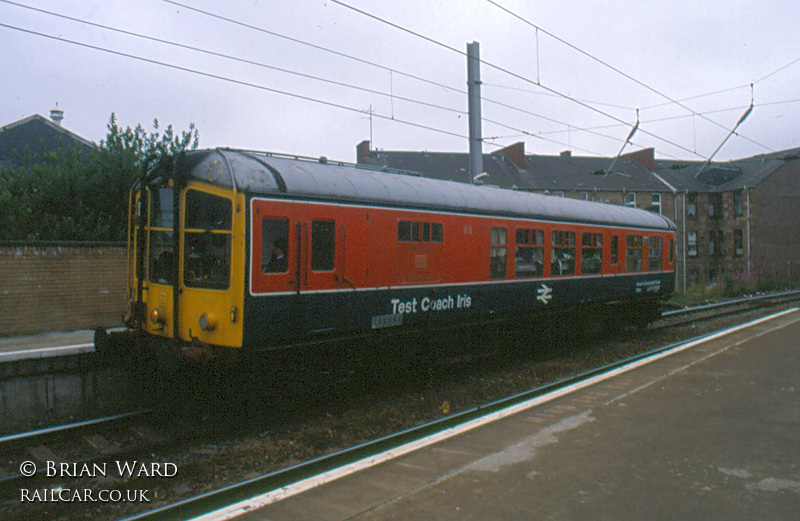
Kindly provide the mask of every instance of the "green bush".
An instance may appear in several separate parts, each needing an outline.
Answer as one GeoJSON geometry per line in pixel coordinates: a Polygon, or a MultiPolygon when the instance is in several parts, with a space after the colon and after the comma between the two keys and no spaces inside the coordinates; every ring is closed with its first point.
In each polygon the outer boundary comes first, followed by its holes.
{"type": "Polygon", "coordinates": [[[153,130],[148,132],[140,125],[123,129],[119,127],[113,112],[109,119],[106,138],[94,150],[87,152],[74,147],[61,147],[58,152],[45,154],[39,162],[28,161],[28,166],[16,168],[0,167],[0,240],[54,240],[59,241],[100,240],[119,241],[126,239],[128,193],[148,159],[198,147],[198,132],[191,123],[188,130],[176,135],[170,124],[161,134],[157,119],[153,124],[153,130]]]}

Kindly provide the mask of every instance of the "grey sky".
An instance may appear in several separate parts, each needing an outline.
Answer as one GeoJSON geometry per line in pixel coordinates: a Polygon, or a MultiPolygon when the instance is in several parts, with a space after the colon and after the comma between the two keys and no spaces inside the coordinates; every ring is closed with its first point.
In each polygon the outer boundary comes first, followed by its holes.
{"type": "MultiPolygon", "coordinates": [[[[65,111],[64,126],[93,141],[103,139],[109,113],[116,112],[120,124],[150,127],[154,117],[183,131],[193,121],[200,131],[201,147],[226,146],[353,160],[356,143],[370,137],[369,107],[373,107],[372,142],[378,148],[467,152],[466,89],[466,57],[360,14],[331,0],[257,0],[224,3],[207,0],[181,0],[177,2],[252,26],[239,25],[161,0],[56,1],[20,0],[21,4],[218,54],[213,55],[74,22],[0,1],[0,23],[150,60],[143,61],[0,26],[0,90],[5,95],[0,110],[0,126],[35,113],[46,115],[56,104],[65,111]],[[337,85],[275,70],[279,68],[360,88],[337,85]],[[276,32],[338,54],[265,33],[276,32]],[[204,74],[153,63],[160,62],[204,74]],[[369,65],[341,54],[382,66],[369,65]]],[[[661,158],[702,159],[714,151],[750,104],[752,82],[755,109],[714,159],[724,160],[800,146],[800,24],[800,4],[795,0],[748,2],[737,0],[572,2],[495,0],[499,4],[541,28],[540,32],[485,0],[341,1],[464,52],[468,42],[479,41],[482,59],[484,152],[522,140],[528,153],[554,154],[568,148],[581,155],[616,155],[629,132],[639,108],[640,128],[625,152],[652,145],[661,158]],[[648,89],[545,34],[545,30],[646,85],[648,89]],[[678,106],[653,91],[684,102],[678,106]],[[513,72],[514,77],[488,64],[513,72]]]]}

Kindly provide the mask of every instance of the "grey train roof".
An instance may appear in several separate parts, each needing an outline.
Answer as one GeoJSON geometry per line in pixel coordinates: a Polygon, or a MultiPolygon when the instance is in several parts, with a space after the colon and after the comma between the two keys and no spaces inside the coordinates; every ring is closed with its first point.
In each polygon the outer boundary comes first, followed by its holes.
{"type": "Polygon", "coordinates": [[[248,194],[357,203],[432,210],[476,213],[552,220],[658,229],[675,229],[674,224],[663,216],[652,212],[623,206],[584,201],[450,181],[438,180],[400,173],[391,173],[339,163],[307,160],[256,152],[227,149],[188,152],[179,162],[187,167],[189,177],[230,188],[234,179],[237,190],[248,194]]]}

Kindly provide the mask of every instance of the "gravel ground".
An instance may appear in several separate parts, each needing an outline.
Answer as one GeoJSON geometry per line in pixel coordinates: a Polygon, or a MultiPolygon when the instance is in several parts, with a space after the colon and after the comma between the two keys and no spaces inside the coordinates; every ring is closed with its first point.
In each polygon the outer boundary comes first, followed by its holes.
{"type": "Polygon", "coordinates": [[[15,490],[3,494],[3,519],[116,519],[251,478],[454,413],[481,405],[669,343],[742,322],[773,311],[763,310],[681,326],[625,331],[610,340],[559,335],[549,330],[546,342],[542,334],[496,327],[471,331],[459,338],[440,339],[469,352],[466,356],[437,357],[440,363],[411,363],[384,367],[380,372],[330,374],[314,387],[306,388],[293,375],[288,395],[265,390],[266,384],[239,385],[246,380],[241,374],[214,379],[214,386],[195,383],[164,413],[175,426],[169,429],[178,434],[175,445],[150,455],[147,461],[175,463],[178,475],[165,478],[143,476],[137,479],[85,479],[62,485],[66,488],[145,490],[149,502],[136,502],[21,504],[15,490]],[[208,392],[216,385],[248,390],[234,397],[223,391],[208,392]],[[197,392],[207,393],[204,399],[191,398],[197,392]],[[486,345],[495,348],[486,353],[486,345]]]}

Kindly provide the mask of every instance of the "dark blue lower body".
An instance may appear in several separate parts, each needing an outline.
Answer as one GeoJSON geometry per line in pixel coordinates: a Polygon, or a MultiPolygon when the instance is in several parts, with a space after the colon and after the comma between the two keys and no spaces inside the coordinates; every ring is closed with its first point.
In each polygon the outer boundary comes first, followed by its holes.
{"type": "Polygon", "coordinates": [[[674,273],[653,273],[580,278],[544,279],[469,285],[400,287],[330,292],[307,292],[274,296],[246,296],[244,319],[244,347],[256,349],[309,341],[331,339],[347,335],[394,328],[420,328],[473,319],[506,316],[510,314],[543,314],[606,304],[615,304],[631,308],[639,305],[657,307],[659,302],[673,293],[674,273]]]}

